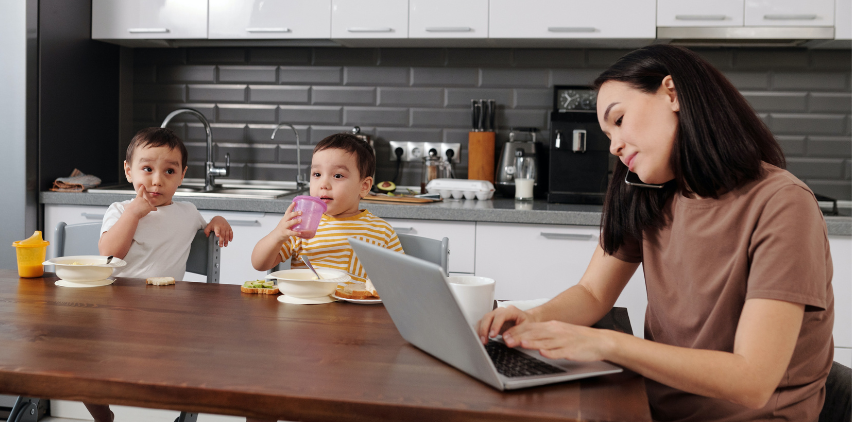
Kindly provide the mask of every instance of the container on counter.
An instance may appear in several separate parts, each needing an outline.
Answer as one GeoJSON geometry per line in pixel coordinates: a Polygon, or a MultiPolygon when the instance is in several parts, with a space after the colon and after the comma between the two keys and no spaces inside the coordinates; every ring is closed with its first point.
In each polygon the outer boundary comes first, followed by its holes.
{"type": "Polygon", "coordinates": [[[447,199],[451,198],[456,199],[470,199],[487,200],[492,198],[495,190],[491,182],[483,180],[471,180],[459,179],[442,178],[431,180],[426,186],[427,193],[439,193],[443,199],[447,199]]]}

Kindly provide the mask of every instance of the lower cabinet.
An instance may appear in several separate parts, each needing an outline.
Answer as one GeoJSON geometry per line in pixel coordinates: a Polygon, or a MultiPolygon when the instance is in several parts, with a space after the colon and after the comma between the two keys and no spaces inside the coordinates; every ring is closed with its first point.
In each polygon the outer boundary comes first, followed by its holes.
{"type": "Polygon", "coordinates": [[[47,260],[56,256],[55,247],[55,232],[58,223],[64,222],[68,225],[86,223],[101,222],[109,206],[92,206],[70,205],[45,205],[44,218],[44,228],[43,235],[44,239],[50,242],[47,252],[47,260]]]}
{"type": "MultiPolygon", "coordinates": [[[[496,299],[515,300],[526,300],[553,297],[579,282],[587,267],[599,241],[599,228],[586,226],[561,226],[484,223],[476,223],[476,275],[496,279],[495,295],[496,299]]],[[[616,306],[627,307],[635,336],[642,337],[645,311],[647,299],[641,265],[616,302],[616,306]]]]}
{"type": "Polygon", "coordinates": [[[398,234],[408,234],[436,239],[449,238],[449,257],[448,264],[450,273],[471,274],[475,273],[475,256],[477,223],[472,222],[415,220],[403,219],[386,219],[398,234]]]}
{"type": "MultiPolygon", "coordinates": [[[[232,227],[234,234],[233,241],[226,247],[221,248],[221,259],[220,284],[241,284],[247,280],[263,279],[266,275],[266,271],[258,271],[253,268],[251,262],[251,254],[255,245],[274,229],[284,214],[277,214],[242,212],[235,212],[208,210],[200,210],[203,217],[208,221],[218,215],[226,219],[232,227]]],[[[200,275],[187,273],[186,280],[191,281],[206,281],[205,277],[200,275]]]]}
{"type": "Polygon", "coordinates": [[[833,273],[832,284],[834,292],[835,308],[835,317],[833,334],[835,346],[835,360],[848,366],[852,365],[852,259],[852,237],[846,236],[829,236],[830,247],[833,265],[833,273]]]}

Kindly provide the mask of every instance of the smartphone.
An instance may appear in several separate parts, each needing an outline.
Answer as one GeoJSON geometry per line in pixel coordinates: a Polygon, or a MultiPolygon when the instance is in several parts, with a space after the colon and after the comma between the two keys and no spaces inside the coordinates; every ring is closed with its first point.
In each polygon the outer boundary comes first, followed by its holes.
{"type": "Polygon", "coordinates": [[[659,189],[663,187],[663,184],[650,184],[642,182],[639,178],[637,174],[632,172],[628,170],[625,179],[625,183],[632,186],[651,188],[659,189]]]}

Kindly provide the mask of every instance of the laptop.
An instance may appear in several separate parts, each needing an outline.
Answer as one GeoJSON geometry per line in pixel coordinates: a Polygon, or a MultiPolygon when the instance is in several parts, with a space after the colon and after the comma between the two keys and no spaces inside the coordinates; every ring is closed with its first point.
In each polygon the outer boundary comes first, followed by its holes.
{"type": "Polygon", "coordinates": [[[473,327],[468,324],[449,287],[441,266],[361,241],[350,238],[349,242],[380,295],[383,303],[403,338],[418,348],[465,373],[501,391],[537,386],[621,372],[621,368],[606,362],[578,362],[545,358],[536,351],[518,348],[509,348],[500,340],[490,340],[488,346],[483,345],[473,327]]]}

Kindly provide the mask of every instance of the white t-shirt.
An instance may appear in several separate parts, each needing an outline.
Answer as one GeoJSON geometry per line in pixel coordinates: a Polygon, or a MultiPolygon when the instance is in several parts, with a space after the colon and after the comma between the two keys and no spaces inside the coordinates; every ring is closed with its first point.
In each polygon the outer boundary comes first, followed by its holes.
{"type": "MultiPolygon", "coordinates": [[[[123,259],[127,262],[126,266],[115,271],[112,276],[147,278],[152,277],[169,276],[181,281],[186,271],[186,262],[188,258],[191,244],[198,230],[206,227],[207,223],[193,204],[185,202],[174,202],[170,205],[161,206],[140,219],[128,253],[123,259]]],[[[113,203],[105,214],[101,230],[101,236],[116,223],[131,200],[113,203]]]]}

